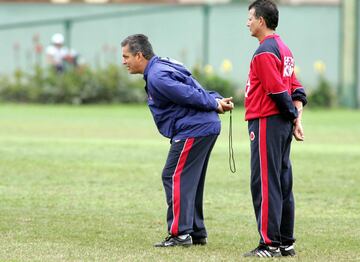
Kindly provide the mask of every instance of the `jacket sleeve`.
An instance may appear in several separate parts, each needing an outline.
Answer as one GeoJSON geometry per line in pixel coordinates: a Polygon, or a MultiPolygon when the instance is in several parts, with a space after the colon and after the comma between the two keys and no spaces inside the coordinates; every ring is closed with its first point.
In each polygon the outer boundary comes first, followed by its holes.
{"type": "Polygon", "coordinates": [[[200,86],[193,85],[184,83],[186,76],[183,76],[174,72],[160,71],[162,72],[158,72],[151,77],[152,84],[154,91],[176,104],[186,107],[190,107],[205,111],[214,111],[218,108],[218,103],[214,95],[208,92],[200,86]]]}
{"type": "Polygon", "coordinates": [[[213,96],[215,99],[223,99],[223,95],[222,97],[218,92],[214,91],[207,91],[209,95],[213,96]]]}
{"type": "Polygon", "coordinates": [[[293,101],[298,100],[296,101],[301,101],[304,107],[307,103],[307,100],[305,90],[302,86],[301,84],[297,79],[295,75],[295,73],[293,73],[292,78],[292,94],[291,96],[293,101]]]}
{"type": "Polygon", "coordinates": [[[278,59],[275,54],[269,53],[258,54],[254,59],[254,63],[255,69],[263,87],[265,91],[271,98],[276,104],[281,114],[287,119],[291,121],[297,118],[298,114],[297,110],[293,104],[292,99],[282,81],[281,75],[278,68],[278,59]]]}
{"type": "MultiPolygon", "coordinates": [[[[214,91],[212,91],[206,90],[207,93],[216,99],[221,99],[219,100],[223,99],[223,95],[222,97],[218,92],[214,91]]],[[[196,79],[192,78],[192,79],[195,83],[196,85],[201,86],[200,84],[196,79]]]]}

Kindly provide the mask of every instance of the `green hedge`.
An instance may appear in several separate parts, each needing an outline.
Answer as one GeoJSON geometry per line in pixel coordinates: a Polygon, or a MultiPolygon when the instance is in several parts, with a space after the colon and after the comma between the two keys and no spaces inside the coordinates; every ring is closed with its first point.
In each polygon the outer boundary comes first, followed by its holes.
{"type": "MultiPolygon", "coordinates": [[[[95,70],[89,67],[81,67],[59,74],[49,68],[34,67],[34,71],[30,73],[19,70],[15,71],[12,75],[0,77],[0,101],[34,103],[55,103],[78,104],[103,103],[142,103],[146,101],[146,94],[144,90],[144,80],[140,77],[132,77],[121,66],[110,64],[104,68],[100,68],[95,70]]],[[[193,69],[193,75],[206,89],[216,91],[225,97],[232,96],[237,107],[243,107],[244,95],[243,88],[237,88],[235,83],[218,75],[207,73],[198,67],[193,69]]],[[[317,86],[312,90],[308,94],[309,107],[332,107],[337,105],[336,97],[330,84],[323,76],[320,76],[317,86]]]]}
{"type": "MultiPolygon", "coordinates": [[[[0,100],[11,102],[44,103],[88,104],[93,103],[140,103],[146,101],[146,94],[144,90],[144,82],[141,77],[130,77],[128,73],[123,68],[116,65],[109,65],[105,67],[95,70],[88,67],[81,67],[59,74],[49,68],[34,67],[33,72],[29,73],[19,70],[15,71],[13,75],[0,77],[0,100]]],[[[231,96],[235,97],[236,89],[235,85],[230,81],[216,75],[208,75],[198,69],[194,69],[194,75],[198,80],[206,89],[216,91],[226,97],[231,96]]]]}
{"type": "Polygon", "coordinates": [[[308,102],[308,106],[314,108],[329,108],[333,107],[337,105],[337,98],[335,94],[334,90],[328,81],[322,76],[320,76],[316,88],[308,92],[307,96],[308,102]]]}
{"type": "MultiPolygon", "coordinates": [[[[20,70],[16,70],[13,74],[0,76],[0,101],[12,102],[35,103],[54,103],[77,104],[104,103],[142,103],[146,101],[146,94],[144,90],[144,83],[143,78],[130,76],[124,67],[109,63],[106,67],[94,69],[86,66],[82,66],[65,72],[60,74],[49,68],[43,68],[36,65],[31,73],[20,70]]],[[[210,73],[200,67],[196,67],[192,70],[195,78],[208,90],[216,91],[225,97],[232,96],[237,107],[242,107],[244,100],[244,84],[240,88],[232,81],[214,73],[210,73]]],[[[337,105],[337,99],[334,89],[322,74],[320,74],[317,85],[312,89],[308,89],[308,107],[332,107],[337,105]]]]}
{"type": "Polygon", "coordinates": [[[125,71],[115,65],[108,65],[106,68],[95,70],[88,67],[82,67],[59,74],[49,68],[34,67],[34,73],[28,73],[18,70],[11,77],[5,76],[0,78],[0,99],[3,101],[41,103],[59,103],[78,104],[101,103],[118,103],[141,102],[145,101],[145,93],[143,89],[144,84],[142,80],[130,80],[125,71]]]}

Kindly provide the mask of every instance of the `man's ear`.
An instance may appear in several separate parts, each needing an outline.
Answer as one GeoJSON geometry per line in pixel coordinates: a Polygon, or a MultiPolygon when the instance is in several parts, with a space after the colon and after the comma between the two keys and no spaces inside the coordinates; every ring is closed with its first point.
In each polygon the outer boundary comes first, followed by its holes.
{"type": "Polygon", "coordinates": [[[137,52],[135,56],[139,59],[140,59],[144,58],[143,54],[140,52],[138,52],[138,54],[137,52]]]}
{"type": "Polygon", "coordinates": [[[266,27],[266,22],[264,18],[261,16],[259,18],[261,25],[265,25],[266,27]]]}

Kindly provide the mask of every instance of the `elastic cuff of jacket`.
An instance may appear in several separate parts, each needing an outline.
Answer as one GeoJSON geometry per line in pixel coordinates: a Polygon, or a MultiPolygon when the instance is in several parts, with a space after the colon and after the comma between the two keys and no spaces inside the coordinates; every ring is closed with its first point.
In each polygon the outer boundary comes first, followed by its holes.
{"type": "Polygon", "coordinates": [[[301,101],[304,107],[307,103],[307,101],[306,97],[299,95],[293,95],[292,98],[293,101],[301,101]]]}

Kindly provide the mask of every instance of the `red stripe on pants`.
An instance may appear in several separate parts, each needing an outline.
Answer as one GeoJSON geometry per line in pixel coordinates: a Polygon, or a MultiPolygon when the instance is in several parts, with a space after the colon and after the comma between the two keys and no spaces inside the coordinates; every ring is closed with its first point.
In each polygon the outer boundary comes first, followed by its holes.
{"type": "Polygon", "coordinates": [[[190,138],[185,141],[183,149],[179,157],[179,160],[173,175],[173,223],[172,223],[170,231],[171,231],[171,235],[176,236],[178,235],[180,211],[181,187],[181,180],[180,178],[187,159],[189,153],[194,141],[194,138],[190,138]]]}
{"type": "Polygon", "coordinates": [[[265,243],[266,244],[270,245],[271,241],[268,237],[267,230],[268,232],[268,211],[269,205],[268,200],[269,202],[268,181],[268,169],[267,146],[267,139],[266,135],[267,129],[267,118],[260,118],[259,129],[259,141],[260,161],[261,183],[262,196],[261,209],[261,223],[260,232],[265,243]]]}

